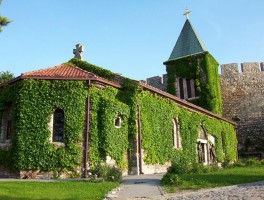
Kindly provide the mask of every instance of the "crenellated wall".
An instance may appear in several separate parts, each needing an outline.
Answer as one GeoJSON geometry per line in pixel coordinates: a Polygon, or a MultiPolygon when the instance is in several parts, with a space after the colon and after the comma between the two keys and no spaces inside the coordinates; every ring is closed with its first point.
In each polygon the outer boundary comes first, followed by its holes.
{"type": "Polygon", "coordinates": [[[167,74],[165,74],[161,77],[162,76],[157,76],[151,77],[146,79],[146,82],[147,84],[157,88],[163,91],[167,91],[167,74]]]}
{"type": "Polygon", "coordinates": [[[253,63],[241,63],[241,73],[237,63],[221,65],[221,88],[223,107],[223,116],[230,119],[236,121],[238,125],[237,130],[238,145],[238,149],[251,152],[263,152],[264,148],[264,63],[251,62],[253,63]]]}

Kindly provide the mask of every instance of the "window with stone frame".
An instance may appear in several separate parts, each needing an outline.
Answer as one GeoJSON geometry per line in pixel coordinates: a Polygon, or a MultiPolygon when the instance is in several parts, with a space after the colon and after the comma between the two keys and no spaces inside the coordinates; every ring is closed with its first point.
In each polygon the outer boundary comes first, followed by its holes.
{"type": "Polygon", "coordinates": [[[186,79],[187,92],[187,96],[188,98],[192,98],[191,89],[191,80],[190,79],[186,79]]]}
{"type": "Polygon", "coordinates": [[[53,116],[53,131],[52,142],[64,142],[64,136],[65,138],[64,134],[65,118],[64,111],[61,109],[56,109],[53,116]]]}
{"type": "Polygon", "coordinates": [[[13,134],[13,126],[12,109],[12,103],[10,102],[8,102],[5,107],[4,111],[3,112],[1,123],[1,130],[0,128],[1,133],[0,138],[0,142],[5,143],[5,142],[9,142],[12,138],[13,134]]]}
{"type": "Polygon", "coordinates": [[[180,133],[179,129],[178,120],[176,117],[174,120],[173,118],[173,147],[177,149],[181,149],[182,147],[180,133]]]}
{"type": "Polygon", "coordinates": [[[199,163],[208,164],[209,160],[208,156],[209,156],[208,139],[208,138],[205,127],[201,126],[200,127],[198,136],[197,145],[197,153],[198,161],[199,163]]]}
{"type": "Polygon", "coordinates": [[[182,99],[184,99],[184,91],[183,82],[183,78],[179,78],[179,83],[180,97],[182,99]]]}
{"type": "Polygon", "coordinates": [[[118,116],[115,120],[114,124],[116,128],[121,128],[122,124],[122,120],[120,116],[118,116]]]}

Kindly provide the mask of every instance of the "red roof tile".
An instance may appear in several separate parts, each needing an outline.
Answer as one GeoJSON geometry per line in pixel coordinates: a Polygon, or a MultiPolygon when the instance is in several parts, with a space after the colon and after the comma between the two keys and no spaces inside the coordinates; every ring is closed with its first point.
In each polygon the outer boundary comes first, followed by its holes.
{"type": "Polygon", "coordinates": [[[59,65],[61,66],[57,66],[49,68],[28,72],[21,74],[21,77],[31,77],[56,78],[93,78],[97,76],[94,74],[81,69],[75,66],[63,65],[59,65]]]}

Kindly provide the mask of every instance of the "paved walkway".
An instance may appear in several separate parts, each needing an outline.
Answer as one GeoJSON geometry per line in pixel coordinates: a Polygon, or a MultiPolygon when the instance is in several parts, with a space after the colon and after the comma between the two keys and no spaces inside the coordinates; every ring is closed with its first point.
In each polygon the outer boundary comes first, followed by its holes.
{"type": "Polygon", "coordinates": [[[133,176],[124,177],[123,181],[119,188],[113,191],[113,193],[109,193],[108,200],[179,200],[241,200],[264,200],[264,181],[254,183],[242,184],[231,186],[216,188],[207,189],[203,189],[196,191],[186,191],[178,193],[166,194],[159,185],[163,174],[157,174],[153,175],[149,175],[133,176]]]}

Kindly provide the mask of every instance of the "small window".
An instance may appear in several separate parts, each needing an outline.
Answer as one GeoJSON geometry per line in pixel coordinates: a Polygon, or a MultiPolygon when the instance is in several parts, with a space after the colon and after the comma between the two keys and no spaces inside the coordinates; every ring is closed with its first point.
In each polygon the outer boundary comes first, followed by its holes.
{"type": "Polygon", "coordinates": [[[117,128],[121,128],[121,124],[122,122],[121,117],[117,117],[115,120],[115,127],[117,128]]]}
{"type": "Polygon", "coordinates": [[[64,115],[64,111],[61,109],[56,109],[54,113],[53,122],[53,142],[64,142],[64,120],[65,122],[64,115]]]}

